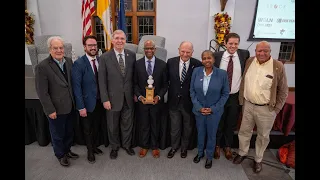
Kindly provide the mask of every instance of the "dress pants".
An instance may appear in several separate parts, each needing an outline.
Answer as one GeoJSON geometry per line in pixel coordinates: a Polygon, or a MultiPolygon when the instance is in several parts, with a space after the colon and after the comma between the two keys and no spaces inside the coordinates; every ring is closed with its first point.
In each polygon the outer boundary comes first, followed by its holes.
{"type": "Polygon", "coordinates": [[[262,106],[258,106],[251,103],[245,100],[243,110],[243,115],[240,129],[238,134],[239,142],[239,155],[244,156],[248,154],[248,152],[253,131],[255,124],[257,127],[257,137],[255,143],[255,162],[261,162],[263,158],[264,151],[265,151],[270,141],[269,136],[271,130],[273,126],[276,116],[276,111],[270,111],[268,105],[262,106]]]}
{"type": "Polygon", "coordinates": [[[70,113],[57,115],[57,119],[52,119],[47,116],[47,117],[49,121],[49,129],[51,136],[51,140],[55,156],[58,158],[62,158],[65,154],[69,152],[73,142],[74,133],[73,130],[73,123],[75,116],[74,110],[73,109],[70,113]]]}
{"type": "Polygon", "coordinates": [[[159,135],[160,129],[161,109],[161,104],[151,105],[153,104],[143,104],[143,103],[139,101],[138,103],[139,119],[140,135],[139,133],[140,143],[140,147],[147,149],[151,148],[152,150],[160,148],[159,147],[159,135]]]}
{"type": "Polygon", "coordinates": [[[127,148],[131,147],[132,134],[133,124],[133,114],[134,110],[127,105],[126,98],[124,98],[123,106],[121,110],[121,111],[106,110],[107,119],[108,135],[110,146],[113,150],[118,150],[120,147],[122,142],[122,147],[127,148]],[[120,140],[120,131],[121,133],[121,143],[120,140]]]}
{"type": "Polygon", "coordinates": [[[101,121],[104,115],[104,109],[100,99],[97,99],[95,108],[94,109],[92,112],[87,112],[87,117],[80,117],[82,123],[87,149],[89,152],[93,152],[93,150],[97,147],[98,137],[99,139],[99,134],[101,127],[101,121]]]}
{"type": "Polygon", "coordinates": [[[206,151],[206,155],[207,159],[212,160],[216,142],[216,135],[221,115],[213,114],[209,115],[203,115],[195,116],[197,129],[198,133],[198,156],[202,156],[204,151],[205,139],[205,138],[207,134],[206,151]]]}
{"type": "Polygon", "coordinates": [[[173,109],[173,108],[169,109],[170,120],[171,126],[170,135],[171,133],[171,145],[173,149],[178,149],[180,145],[180,140],[181,142],[181,150],[187,150],[187,149],[189,145],[189,140],[191,137],[192,132],[195,125],[194,118],[191,114],[192,113],[192,109],[188,110],[185,109],[183,104],[180,100],[180,102],[177,107],[173,109]]]}
{"type": "Polygon", "coordinates": [[[219,127],[217,133],[217,137],[216,135],[217,140],[216,145],[220,147],[221,140],[223,137],[225,144],[224,148],[225,147],[231,147],[233,143],[234,130],[236,129],[238,120],[239,118],[240,107],[238,97],[239,99],[239,93],[234,93],[236,94],[230,94],[228,99],[224,107],[224,112],[219,123],[219,127]]]}

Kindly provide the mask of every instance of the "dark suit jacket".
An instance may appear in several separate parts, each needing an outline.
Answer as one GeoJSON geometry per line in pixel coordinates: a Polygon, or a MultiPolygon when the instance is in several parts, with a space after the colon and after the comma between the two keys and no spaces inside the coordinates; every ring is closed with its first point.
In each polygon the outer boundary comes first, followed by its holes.
{"type": "Polygon", "coordinates": [[[203,115],[198,111],[202,108],[211,108],[213,117],[220,118],[223,113],[225,104],[229,96],[230,91],[229,88],[229,84],[227,75],[227,71],[214,67],[213,70],[206,95],[204,95],[203,91],[204,73],[203,71],[204,67],[198,67],[194,69],[191,80],[190,93],[193,104],[193,113],[197,116],[203,115]]]}
{"type": "Polygon", "coordinates": [[[136,60],[136,54],[129,50],[124,49],[125,59],[125,77],[122,76],[120,68],[114,49],[112,49],[107,52],[103,53],[100,57],[99,64],[99,74],[98,72],[99,85],[101,100],[102,102],[111,101],[111,111],[121,111],[123,106],[124,96],[125,96],[127,104],[128,104],[129,108],[134,108],[133,95],[133,79],[134,67],[136,60]]]}
{"type": "Polygon", "coordinates": [[[71,75],[72,61],[69,57],[64,57],[66,61],[65,64],[67,72],[68,81],[67,82],[63,74],[57,65],[50,54],[49,57],[45,59],[41,62],[35,67],[35,78],[36,90],[40,101],[43,107],[44,113],[48,115],[55,112],[59,115],[60,114],[66,114],[70,113],[74,105],[72,85],[71,82],[71,75]]]}
{"type": "MultiPolygon", "coordinates": [[[[160,99],[159,103],[164,102],[164,96],[167,91],[168,87],[166,64],[163,60],[156,58],[155,57],[155,62],[152,76],[154,81],[153,86],[155,87],[154,96],[160,95],[160,99]]],[[[141,59],[137,60],[135,67],[134,80],[134,92],[137,97],[141,96],[146,97],[146,91],[145,87],[148,86],[147,79],[148,81],[148,75],[146,70],[145,61],[145,57],[141,58],[141,59]]]]}
{"type": "MultiPolygon", "coordinates": [[[[239,50],[238,48],[237,53],[239,57],[241,68],[241,74],[243,74],[245,65],[246,64],[246,60],[250,57],[250,54],[248,50],[240,49],[239,50]]],[[[221,51],[217,52],[214,52],[214,56],[215,60],[214,66],[218,68],[220,67],[220,64],[223,54],[225,51],[221,51]]]]}
{"type": "Polygon", "coordinates": [[[180,100],[185,108],[190,110],[191,112],[192,106],[192,104],[190,96],[190,86],[191,76],[194,68],[201,66],[202,66],[202,64],[200,60],[194,58],[190,58],[190,62],[184,82],[183,82],[181,86],[179,71],[180,56],[179,56],[168,59],[167,64],[167,74],[169,82],[168,95],[168,105],[170,109],[176,109],[179,101],[180,100]]]}
{"type": "MultiPolygon", "coordinates": [[[[93,112],[94,109],[96,104],[97,94],[97,83],[96,78],[91,65],[86,55],[83,55],[83,56],[76,60],[73,65],[71,73],[72,79],[73,90],[75,98],[76,108],[79,110],[85,108],[86,108],[87,112],[93,112]]],[[[99,61],[97,57],[98,63],[99,61]]]]}

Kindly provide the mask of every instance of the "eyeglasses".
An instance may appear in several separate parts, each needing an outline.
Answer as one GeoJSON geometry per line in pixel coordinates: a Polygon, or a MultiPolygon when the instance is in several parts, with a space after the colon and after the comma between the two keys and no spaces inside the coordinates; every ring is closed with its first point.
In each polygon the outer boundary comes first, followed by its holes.
{"type": "Polygon", "coordinates": [[[97,44],[87,44],[88,47],[97,47],[97,44]]]}
{"type": "Polygon", "coordinates": [[[64,47],[52,47],[52,50],[55,51],[62,50],[60,51],[64,50],[64,47]]]}
{"type": "Polygon", "coordinates": [[[152,47],[150,48],[144,48],[144,50],[154,50],[156,48],[152,47]]]}

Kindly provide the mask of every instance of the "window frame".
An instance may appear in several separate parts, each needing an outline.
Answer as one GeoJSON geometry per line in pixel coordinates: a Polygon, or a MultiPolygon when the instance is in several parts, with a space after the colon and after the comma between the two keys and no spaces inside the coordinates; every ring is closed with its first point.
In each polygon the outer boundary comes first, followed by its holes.
{"type": "Polygon", "coordinates": [[[295,64],[295,42],[281,42],[280,44],[279,55],[278,60],[283,61],[284,61],[285,64],[295,64]],[[293,45],[291,51],[291,52],[286,51],[282,51],[281,49],[282,43],[292,43],[293,45]],[[289,60],[281,59],[280,58],[281,53],[290,53],[290,57],[289,60]]]}
{"type": "MultiPolygon", "coordinates": [[[[142,16],[149,17],[154,17],[153,20],[153,34],[156,35],[156,22],[157,4],[157,0],[153,0],[153,4],[154,10],[152,11],[138,11],[138,0],[132,0],[132,11],[126,11],[125,14],[126,17],[130,17],[132,18],[131,23],[132,21],[132,43],[134,44],[138,44],[139,42],[139,32],[138,17],[142,16]]],[[[113,27],[113,31],[116,30],[116,19],[118,15],[118,14],[116,11],[116,0],[111,0],[111,12],[113,27]]],[[[96,10],[95,12],[91,18],[92,27],[92,31],[93,35],[96,35],[95,18],[93,17],[97,16],[96,10]]]]}

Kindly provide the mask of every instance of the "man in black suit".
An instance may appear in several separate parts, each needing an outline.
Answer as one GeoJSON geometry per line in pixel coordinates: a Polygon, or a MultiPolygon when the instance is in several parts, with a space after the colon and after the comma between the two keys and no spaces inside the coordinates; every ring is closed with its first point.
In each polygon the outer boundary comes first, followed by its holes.
{"type": "Polygon", "coordinates": [[[226,51],[215,52],[214,55],[215,61],[214,66],[218,68],[226,70],[228,74],[230,93],[229,97],[224,107],[224,112],[222,116],[220,121],[219,126],[216,137],[216,146],[214,156],[215,160],[220,158],[220,147],[222,136],[224,139],[224,143],[225,145],[223,149],[225,156],[228,160],[232,160],[232,155],[231,148],[233,141],[234,131],[236,128],[237,122],[239,118],[240,107],[239,102],[239,90],[243,72],[245,67],[246,61],[250,56],[249,50],[238,49],[240,41],[240,36],[235,33],[229,33],[225,38],[225,45],[227,49],[226,51]]]}
{"type": "Polygon", "coordinates": [[[159,139],[160,123],[161,111],[162,105],[164,101],[164,96],[167,91],[168,85],[166,68],[166,64],[164,60],[159,59],[154,56],[156,48],[154,42],[150,40],[146,40],[144,44],[144,48],[145,56],[137,61],[135,66],[134,81],[134,92],[138,99],[139,118],[140,134],[140,143],[141,149],[139,154],[140,158],[145,156],[149,148],[153,149],[152,150],[152,154],[154,158],[158,158],[160,156],[159,145],[159,139]],[[148,86],[147,79],[148,81],[149,76],[153,77],[154,96],[152,104],[146,104],[146,86],[148,86]]]}
{"type": "Polygon", "coordinates": [[[179,148],[181,142],[181,158],[187,158],[187,150],[192,132],[195,125],[194,116],[192,112],[192,102],[190,96],[190,83],[193,69],[203,64],[197,59],[191,57],[193,53],[193,46],[191,42],[184,41],[180,44],[179,49],[179,56],[168,59],[167,64],[167,70],[169,82],[168,96],[168,100],[169,112],[171,123],[171,147],[172,147],[167,156],[168,158],[172,158],[176,152],[179,148]]]}
{"type": "Polygon", "coordinates": [[[131,146],[133,123],[134,104],[133,99],[133,79],[134,67],[136,60],[136,55],[131,51],[124,48],[126,41],[126,34],[121,30],[115,30],[112,35],[112,43],[114,48],[104,53],[100,56],[98,72],[98,77],[101,100],[106,111],[108,131],[108,135],[111,148],[110,157],[112,159],[116,159],[118,155],[118,151],[120,147],[120,136],[123,149],[130,155],[134,155],[135,153],[131,146]]]}
{"type": "Polygon", "coordinates": [[[73,140],[73,123],[75,115],[74,110],[74,100],[71,79],[72,60],[69,58],[64,56],[64,40],[58,36],[52,36],[47,41],[50,55],[35,67],[35,81],[37,94],[42,105],[49,122],[49,127],[54,153],[62,166],[70,166],[69,158],[76,159],[80,156],[70,151],[73,140]]]}

